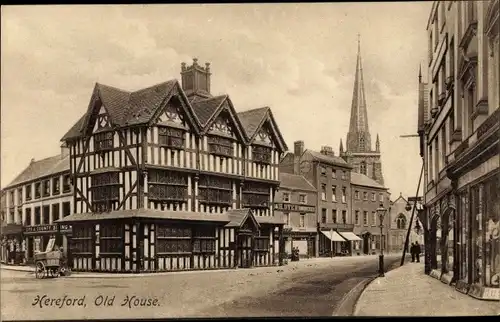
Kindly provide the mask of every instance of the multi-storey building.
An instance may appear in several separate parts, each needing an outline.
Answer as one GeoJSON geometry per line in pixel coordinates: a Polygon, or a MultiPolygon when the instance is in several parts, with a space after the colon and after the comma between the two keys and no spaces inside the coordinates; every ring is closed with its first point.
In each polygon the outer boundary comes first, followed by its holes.
{"type": "Polygon", "coordinates": [[[316,217],[317,191],[315,187],[302,176],[289,173],[280,172],[280,188],[276,194],[274,202],[275,210],[275,216],[282,216],[284,223],[283,236],[285,244],[285,251],[290,255],[293,248],[299,248],[299,256],[316,257],[316,249],[317,221],[316,217]]]}
{"type": "Polygon", "coordinates": [[[346,149],[344,152],[342,140],[340,142],[340,146],[339,150],[340,156],[346,160],[353,168],[354,172],[366,175],[384,186],[384,181],[382,172],[382,168],[379,136],[376,137],[375,150],[372,149],[371,135],[369,130],[369,126],[367,109],[363,77],[363,73],[359,37],[358,39],[358,50],[352,102],[349,129],[347,134],[346,149]]]}
{"type": "Polygon", "coordinates": [[[304,141],[296,141],[294,145],[294,153],[287,153],[280,164],[281,172],[292,173],[304,176],[318,191],[316,200],[318,231],[316,242],[319,256],[327,256],[344,253],[351,253],[353,245],[352,241],[360,239],[352,233],[354,227],[350,213],[350,185],[351,167],[341,158],[335,155],[331,147],[325,146],[318,152],[308,149],[304,149],[304,141]]]}
{"type": "Polygon", "coordinates": [[[421,197],[417,197],[417,202],[415,205],[415,197],[410,197],[406,200],[401,193],[395,201],[391,201],[390,205],[389,222],[390,226],[388,243],[390,246],[388,250],[394,253],[402,253],[406,242],[406,237],[410,228],[410,233],[408,243],[407,254],[410,250],[410,245],[417,241],[421,245],[423,245],[423,239],[421,233],[416,229],[418,220],[417,215],[418,214],[417,210],[419,205],[421,205],[421,197]],[[413,215],[413,221],[411,222],[412,213],[413,215]]]}
{"type": "Polygon", "coordinates": [[[157,271],[271,265],[275,263],[278,251],[274,246],[274,236],[280,234],[284,221],[274,215],[274,196],[279,184],[279,160],[286,147],[270,108],[266,107],[237,113],[228,95],[212,96],[210,92],[210,65],[200,66],[195,58],[191,66],[181,65],[182,88],[177,80],[171,80],[139,91],[129,92],[96,83],[87,111],[62,139],[70,149],[70,169],[74,184],[74,213],[60,221],[73,224],[73,268],[79,270],[122,271],[157,271]]]}
{"type": "Polygon", "coordinates": [[[7,225],[16,225],[21,227],[20,232],[14,236],[14,243],[17,243],[16,248],[23,252],[26,260],[31,261],[35,252],[44,251],[50,238],[55,237],[57,244],[62,247],[65,253],[68,249],[68,239],[71,235],[71,227],[64,225],[56,225],[55,221],[71,214],[72,197],[73,193],[70,180],[69,163],[69,150],[63,146],[61,154],[37,161],[32,159],[29,165],[9,184],[4,189],[6,196],[5,212],[7,225]]]}
{"type": "Polygon", "coordinates": [[[356,172],[352,172],[350,190],[349,194],[351,198],[350,205],[352,221],[354,225],[353,231],[355,235],[360,236],[362,240],[359,240],[354,243],[354,251],[358,254],[374,254],[379,252],[381,244],[388,251],[388,241],[387,237],[390,229],[389,218],[390,208],[390,195],[387,188],[365,175],[356,172]],[[386,209],[385,216],[381,224],[377,209],[381,206],[386,209]],[[382,223],[382,235],[380,228],[382,223]]]}
{"type": "Polygon", "coordinates": [[[456,282],[457,289],[478,298],[500,299],[500,238],[499,233],[500,199],[498,194],[500,183],[498,145],[499,141],[499,54],[499,0],[487,1],[437,1],[433,4],[427,27],[429,41],[428,104],[421,96],[419,103],[419,132],[421,136],[421,154],[424,158],[424,200],[426,211],[421,216],[426,232],[426,272],[434,270],[448,281],[456,282]],[[454,234],[454,251],[448,254],[448,234],[454,234]],[[441,248],[441,264],[438,270],[437,247],[441,248]],[[437,230],[441,229],[441,243],[437,246],[437,230]]]}

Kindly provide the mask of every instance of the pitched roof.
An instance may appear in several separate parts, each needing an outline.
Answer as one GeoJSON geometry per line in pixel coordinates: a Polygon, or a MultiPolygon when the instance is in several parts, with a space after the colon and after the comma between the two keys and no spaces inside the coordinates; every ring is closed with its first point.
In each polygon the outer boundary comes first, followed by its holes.
{"type": "Polygon", "coordinates": [[[26,182],[27,182],[43,177],[58,173],[64,172],[70,170],[69,154],[64,157],[58,155],[43,159],[38,161],[34,161],[29,164],[27,168],[23,171],[8,185],[3,189],[10,187],[26,182]]]}
{"type": "MultiPolygon", "coordinates": [[[[228,217],[230,221],[226,226],[227,227],[241,227],[241,226],[249,216],[254,216],[249,208],[244,208],[242,209],[232,209],[228,211],[225,213],[228,217]]],[[[257,224],[258,226],[258,221],[257,224]]]]}
{"type": "Polygon", "coordinates": [[[313,158],[319,161],[324,162],[330,164],[338,165],[349,168],[353,168],[342,158],[337,156],[329,156],[322,154],[322,153],[307,149],[306,151],[310,153],[313,158]]]}
{"type": "Polygon", "coordinates": [[[317,192],[317,189],[306,179],[302,176],[288,173],[283,173],[283,172],[279,174],[280,178],[280,187],[284,188],[300,190],[304,191],[308,191],[317,192]]]}
{"type": "MultiPolygon", "coordinates": [[[[96,83],[93,95],[97,95],[108,112],[111,123],[118,126],[131,125],[144,123],[149,121],[158,108],[160,108],[165,99],[167,98],[177,83],[177,80],[173,79],[150,87],[133,92],[130,92],[107,85],[96,83]]],[[[63,136],[62,140],[66,140],[72,138],[80,136],[84,132],[89,120],[90,114],[94,107],[90,105],[87,113],[79,119],[73,127],[63,136]]]]}
{"type": "Polygon", "coordinates": [[[262,122],[267,113],[270,108],[268,107],[263,107],[249,110],[237,113],[238,116],[249,138],[252,138],[262,122]]]}
{"type": "Polygon", "coordinates": [[[228,96],[226,95],[221,95],[213,97],[206,99],[200,100],[196,100],[191,102],[192,107],[195,114],[198,118],[202,126],[205,126],[220,106],[228,96]]]}
{"type": "Polygon", "coordinates": [[[374,180],[363,174],[358,173],[354,172],[351,172],[351,183],[355,185],[371,187],[385,189],[388,189],[374,180]]]}

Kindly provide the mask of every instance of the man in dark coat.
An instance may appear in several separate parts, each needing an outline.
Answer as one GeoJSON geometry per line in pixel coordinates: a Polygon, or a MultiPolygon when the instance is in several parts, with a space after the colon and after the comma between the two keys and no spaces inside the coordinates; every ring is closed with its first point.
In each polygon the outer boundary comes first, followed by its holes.
{"type": "Polygon", "coordinates": [[[415,243],[411,243],[410,250],[411,255],[412,259],[412,260],[410,261],[415,262],[416,250],[415,243]]]}
{"type": "Polygon", "coordinates": [[[417,262],[420,262],[421,247],[420,246],[417,241],[415,244],[415,246],[416,250],[415,250],[417,262]]]}

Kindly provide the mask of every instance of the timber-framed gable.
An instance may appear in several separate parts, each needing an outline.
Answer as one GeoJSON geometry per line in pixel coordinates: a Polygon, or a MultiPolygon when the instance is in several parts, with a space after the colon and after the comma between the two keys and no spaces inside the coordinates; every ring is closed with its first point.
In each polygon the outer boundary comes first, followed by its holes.
{"type": "Polygon", "coordinates": [[[184,65],[182,85],[189,89],[186,93],[175,79],[133,92],[128,92],[101,84],[96,85],[87,114],[80,119],[63,138],[71,147],[71,168],[75,189],[75,212],[61,221],[72,222],[75,238],[73,270],[125,271],[155,271],[274,265],[277,261],[274,243],[283,220],[273,217],[274,192],[279,185],[278,173],[271,169],[273,159],[277,166],[281,154],[286,148],[270,111],[252,126],[258,126],[260,132],[254,135],[254,145],[272,149],[272,156],[261,160],[268,167],[262,176],[249,177],[248,152],[251,145],[249,132],[227,95],[213,96],[209,93],[210,69],[208,64],[203,69],[194,61],[192,70],[184,65]],[[242,220],[238,225],[231,225],[235,216],[242,220]],[[206,94],[200,95],[199,86],[206,88],[206,94]]]}

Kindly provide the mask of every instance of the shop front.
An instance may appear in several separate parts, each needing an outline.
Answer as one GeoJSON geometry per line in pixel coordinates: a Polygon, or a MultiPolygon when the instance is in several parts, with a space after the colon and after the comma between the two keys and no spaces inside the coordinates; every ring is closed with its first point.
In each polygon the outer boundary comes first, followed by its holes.
{"type": "Polygon", "coordinates": [[[28,263],[33,262],[34,254],[38,252],[43,252],[46,248],[48,243],[51,238],[55,238],[55,245],[63,248],[64,255],[68,256],[69,251],[68,250],[72,233],[72,229],[71,225],[65,224],[49,224],[45,225],[27,226],[23,227],[23,240],[26,250],[25,256],[28,263]]]}
{"type": "Polygon", "coordinates": [[[25,264],[24,256],[25,246],[23,242],[22,233],[22,225],[16,224],[9,224],[1,226],[1,262],[7,264],[25,264]]]}
{"type": "Polygon", "coordinates": [[[322,223],[324,224],[318,224],[319,244],[320,256],[351,256],[355,253],[359,253],[359,249],[362,247],[361,243],[362,239],[353,233],[354,224],[322,223]]]}
{"type": "Polygon", "coordinates": [[[278,251],[272,242],[280,230],[274,217],[254,216],[252,211],[248,209],[231,210],[223,214],[214,214],[178,211],[143,209],[135,209],[98,214],[94,213],[73,214],[58,221],[62,223],[71,223],[73,230],[70,249],[73,271],[137,272],[152,272],[198,270],[229,268],[244,268],[256,266],[272,266],[278,263],[278,251]]]}
{"type": "Polygon", "coordinates": [[[455,198],[457,202],[456,217],[456,232],[455,236],[457,243],[455,251],[456,288],[460,291],[476,298],[491,300],[500,300],[500,171],[499,156],[498,152],[500,111],[491,114],[478,128],[471,137],[463,141],[459,147],[448,158],[447,176],[452,180],[455,198]]]}

